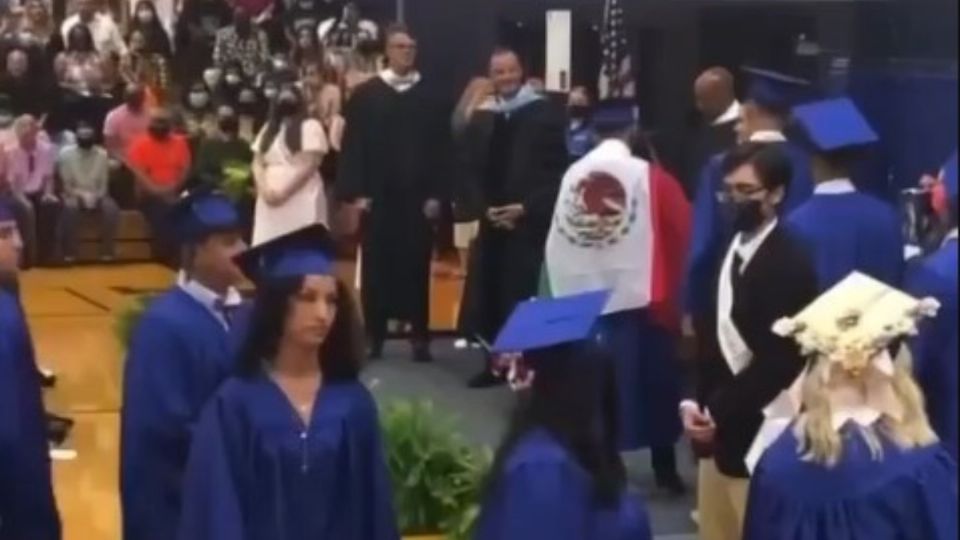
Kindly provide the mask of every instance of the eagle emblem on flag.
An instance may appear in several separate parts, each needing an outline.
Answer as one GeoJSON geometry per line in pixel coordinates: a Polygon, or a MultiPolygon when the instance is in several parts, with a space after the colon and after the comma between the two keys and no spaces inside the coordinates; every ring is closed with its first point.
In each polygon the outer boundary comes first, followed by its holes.
{"type": "Polygon", "coordinates": [[[561,196],[561,203],[555,218],[557,232],[570,243],[581,248],[600,249],[617,244],[622,238],[626,236],[637,221],[638,213],[638,201],[635,194],[629,196],[621,181],[611,174],[601,171],[592,171],[587,176],[572,184],[561,196]]]}

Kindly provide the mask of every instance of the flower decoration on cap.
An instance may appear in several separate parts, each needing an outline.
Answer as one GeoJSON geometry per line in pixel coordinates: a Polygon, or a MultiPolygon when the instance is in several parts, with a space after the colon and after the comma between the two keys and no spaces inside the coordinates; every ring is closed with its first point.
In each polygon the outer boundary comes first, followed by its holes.
{"type": "Polygon", "coordinates": [[[507,382],[510,389],[515,392],[527,390],[532,387],[537,372],[525,361],[522,353],[507,353],[498,355],[493,358],[492,367],[493,373],[507,382]]]}
{"type": "Polygon", "coordinates": [[[916,334],[918,321],[936,315],[940,306],[934,298],[917,299],[858,272],[854,272],[827,292],[796,316],[779,320],[773,327],[773,332],[778,335],[792,338],[799,343],[804,354],[834,363],[849,375],[858,376],[871,366],[871,362],[879,362],[883,368],[885,350],[898,339],[916,334]]]}

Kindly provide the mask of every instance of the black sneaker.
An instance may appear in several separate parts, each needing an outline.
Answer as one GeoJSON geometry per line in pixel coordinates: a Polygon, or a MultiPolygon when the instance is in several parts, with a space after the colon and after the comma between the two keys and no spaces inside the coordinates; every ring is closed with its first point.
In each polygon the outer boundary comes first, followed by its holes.
{"type": "Polygon", "coordinates": [[[491,388],[505,384],[505,380],[497,376],[490,371],[485,369],[485,370],[475,375],[468,381],[467,386],[472,389],[478,389],[491,388]]]}

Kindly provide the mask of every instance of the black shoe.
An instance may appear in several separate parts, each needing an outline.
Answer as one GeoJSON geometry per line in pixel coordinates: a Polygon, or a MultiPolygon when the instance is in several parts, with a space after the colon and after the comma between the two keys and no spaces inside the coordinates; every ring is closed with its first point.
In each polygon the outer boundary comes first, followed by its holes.
{"type": "Polygon", "coordinates": [[[384,340],[373,340],[370,345],[368,351],[368,358],[371,360],[379,360],[383,358],[384,340]]]}
{"type": "Polygon", "coordinates": [[[41,387],[49,389],[55,387],[57,380],[57,375],[50,371],[38,370],[38,375],[40,379],[41,387]]]}
{"type": "Polygon", "coordinates": [[[69,435],[74,425],[74,421],[72,419],[48,413],[46,416],[47,428],[47,440],[57,446],[62,445],[69,435]]]}
{"type": "Polygon", "coordinates": [[[505,384],[505,380],[495,375],[490,370],[484,370],[471,378],[466,385],[472,389],[478,389],[491,388],[505,384]]]}
{"type": "Polygon", "coordinates": [[[675,497],[681,497],[687,494],[687,487],[681,478],[675,473],[671,475],[661,476],[656,477],[656,482],[657,488],[665,492],[669,495],[675,497]]]}
{"type": "Polygon", "coordinates": [[[413,354],[412,361],[419,363],[428,363],[433,362],[433,357],[429,345],[424,343],[425,344],[413,344],[413,354]]]}

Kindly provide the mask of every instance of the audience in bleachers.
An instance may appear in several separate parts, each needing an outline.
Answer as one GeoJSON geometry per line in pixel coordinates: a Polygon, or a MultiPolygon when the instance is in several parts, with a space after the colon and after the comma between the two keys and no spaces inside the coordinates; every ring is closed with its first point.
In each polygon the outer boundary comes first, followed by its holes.
{"type": "Polygon", "coordinates": [[[76,145],[64,148],[58,157],[57,166],[62,184],[63,215],[61,219],[59,249],[63,262],[69,264],[76,260],[80,214],[94,213],[99,214],[100,224],[100,260],[109,261],[115,257],[115,248],[114,241],[117,231],[119,212],[116,202],[110,197],[109,190],[110,165],[108,155],[104,148],[96,144],[98,135],[94,127],[87,123],[81,123],[76,126],[75,135],[76,145]]]}

